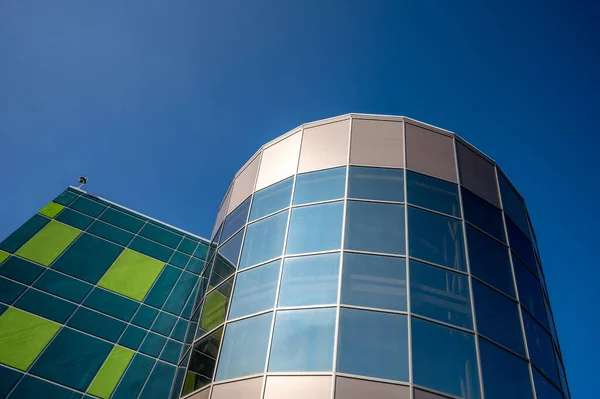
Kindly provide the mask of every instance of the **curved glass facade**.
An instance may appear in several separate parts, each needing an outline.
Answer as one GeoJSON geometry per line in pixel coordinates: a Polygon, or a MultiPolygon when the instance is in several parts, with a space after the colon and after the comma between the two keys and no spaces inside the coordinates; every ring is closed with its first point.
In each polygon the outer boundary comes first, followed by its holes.
{"type": "Polygon", "coordinates": [[[570,398],[534,232],[523,199],[493,161],[452,133],[403,117],[382,117],[352,114],[302,126],[266,145],[237,174],[219,210],[196,304],[177,378],[184,383],[180,397],[223,399],[319,398],[465,398],[570,398]]]}

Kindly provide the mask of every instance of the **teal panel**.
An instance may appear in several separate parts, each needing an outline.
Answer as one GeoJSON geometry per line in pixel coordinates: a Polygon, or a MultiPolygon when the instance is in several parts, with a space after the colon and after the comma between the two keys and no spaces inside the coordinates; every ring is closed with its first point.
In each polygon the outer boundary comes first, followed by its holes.
{"type": "Polygon", "coordinates": [[[108,223],[119,227],[129,231],[133,233],[137,233],[144,224],[145,222],[141,220],[128,215],[111,208],[109,208],[101,215],[99,219],[108,223]]]}
{"type": "Polygon", "coordinates": [[[147,332],[146,330],[136,327],[132,325],[129,325],[119,340],[119,344],[133,350],[137,350],[142,342],[147,332]]]}
{"type": "Polygon", "coordinates": [[[75,194],[69,191],[64,191],[64,192],[58,195],[53,201],[54,202],[60,204],[64,206],[68,206],[78,195],[75,194]]]}
{"type": "Polygon", "coordinates": [[[4,276],[29,285],[45,270],[45,268],[17,257],[12,256],[0,266],[0,275],[4,276]]]}
{"type": "Polygon", "coordinates": [[[181,236],[168,231],[147,222],[139,233],[139,235],[160,243],[172,248],[176,248],[180,242],[182,238],[181,236]]]}
{"type": "Polygon", "coordinates": [[[158,308],[162,308],[164,302],[173,288],[182,271],[172,266],[166,266],[143,302],[158,308]]]}
{"type": "Polygon", "coordinates": [[[139,350],[141,352],[154,357],[158,357],[166,341],[166,338],[154,333],[149,332],[142,344],[139,350]]]}
{"type": "Polygon", "coordinates": [[[105,206],[93,201],[87,199],[82,197],[78,197],[70,206],[70,208],[74,209],[81,212],[93,217],[98,217],[102,212],[105,208],[105,206]]]}
{"type": "Polygon", "coordinates": [[[78,399],[81,397],[81,393],[55,385],[31,376],[26,375],[19,383],[11,395],[11,398],[26,399],[39,399],[40,397],[52,399],[78,399]]]}
{"type": "Polygon", "coordinates": [[[78,212],[76,212],[66,207],[55,219],[56,220],[84,231],[91,223],[95,220],[91,218],[78,212]]]}
{"type": "Polygon", "coordinates": [[[134,324],[144,328],[149,329],[151,326],[159,311],[155,309],[148,306],[142,305],[132,320],[132,324],[134,324]]]}
{"type": "Polygon", "coordinates": [[[198,242],[198,246],[194,253],[194,256],[201,259],[206,260],[207,258],[208,249],[208,245],[204,243],[200,242],[199,244],[198,242]]]}
{"type": "Polygon", "coordinates": [[[15,303],[15,307],[25,310],[29,312],[60,323],[65,323],[70,316],[76,309],[77,305],[49,295],[34,289],[30,289],[15,303]]]}
{"type": "Polygon", "coordinates": [[[185,253],[189,255],[193,255],[195,248],[196,250],[197,243],[188,238],[184,238],[180,244],[179,245],[178,250],[185,253]]]}
{"type": "Polygon", "coordinates": [[[175,314],[179,315],[183,308],[194,286],[198,280],[198,276],[191,274],[192,273],[183,272],[183,273],[164,306],[163,309],[175,314]]]}
{"type": "Polygon", "coordinates": [[[86,299],[84,305],[125,321],[129,321],[135,313],[140,303],[113,293],[96,287],[86,299]]]}
{"type": "Polygon", "coordinates": [[[96,221],[86,230],[90,233],[106,239],[110,241],[114,242],[123,246],[127,246],[133,237],[133,234],[100,221],[96,221]]]}
{"type": "Polygon", "coordinates": [[[126,324],[116,319],[105,316],[100,313],[93,311],[83,307],[80,307],[69,321],[67,325],[93,335],[116,343],[126,326],[126,324]]]}
{"type": "Polygon", "coordinates": [[[173,340],[168,340],[160,356],[160,359],[168,362],[173,364],[177,364],[179,359],[180,351],[181,353],[182,344],[177,342],[173,340]]]}
{"type": "Polygon", "coordinates": [[[153,242],[141,237],[135,237],[129,246],[129,248],[159,260],[166,262],[170,259],[173,250],[169,248],[159,244],[153,242]]]}
{"type": "Polygon", "coordinates": [[[6,367],[0,366],[0,397],[4,398],[21,377],[23,374],[15,370],[6,367]]]}
{"type": "Polygon", "coordinates": [[[54,271],[49,269],[35,282],[34,287],[69,300],[80,303],[94,286],[83,282],[54,271]]]}
{"type": "Polygon", "coordinates": [[[186,265],[190,259],[190,256],[184,254],[180,252],[175,252],[171,258],[169,262],[169,263],[178,267],[185,268],[186,265]]]}
{"type": "Polygon", "coordinates": [[[140,396],[145,399],[163,399],[168,397],[175,373],[175,367],[158,361],[148,380],[140,396]]]}
{"type": "Polygon", "coordinates": [[[151,329],[153,331],[166,336],[169,336],[177,320],[175,316],[165,312],[160,312],[153,325],[151,329]]]}
{"type": "Polygon", "coordinates": [[[4,278],[0,278],[0,301],[10,305],[27,289],[27,286],[18,283],[4,278]]]}
{"type": "Polygon", "coordinates": [[[118,386],[111,399],[129,399],[138,397],[138,396],[144,385],[155,363],[155,360],[141,354],[137,354],[134,358],[118,386]]]}
{"type": "Polygon", "coordinates": [[[16,251],[40,230],[51,220],[40,215],[36,214],[10,235],[5,240],[0,243],[0,249],[12,253],[16,251]]]}

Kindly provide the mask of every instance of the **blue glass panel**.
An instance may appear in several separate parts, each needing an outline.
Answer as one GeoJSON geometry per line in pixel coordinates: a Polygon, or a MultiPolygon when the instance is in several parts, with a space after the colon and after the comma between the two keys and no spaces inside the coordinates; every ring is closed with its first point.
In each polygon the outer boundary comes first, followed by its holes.
{"type": "Polygon", "coordinates": [[[468,333],[413,317],[411,321],[412,327],[412,343],[413,377],[414,383],[419,385],[467,399],[475,399],[480,398],[478,370],[476,357],[475,344],[473,335],[468,333]]]}
{"type": "Polygon", "coordinates": [[[96,221],[88,228],[87,232],[93,234],[111,241],[120,245],[127,246],[134,236],[134,235],[124,230],[115,227],[100,221],[96,221]]]}
{"type": "Polygon", "coordinates": [[[77,305],[33,289],[30,289],[16,302],[15,307],[16,307],[60,323],[64,323],[75,310],[77,305]]]}
{"type": "Polygon", "coordinates": [[[69,191],[64,191],[56,197],[53,201],[54,202],[60,204],[64,206],[68,206],[78,195],[69,191]]]}
{"type": "Polygon", "coordinates": [[[16,251],[48,223],[51,219],[36,214],[0,243],[0,249],[13,254],[16,251]]]}
{"type": "Polygon", "coordinates": [[[464,216],[466,220],[503,242],[506,242],[501,211],[478,196],[463,188],[461,190],[463,205],[464,216]]]}
{"type": "Polygon", "coordinates": [[[237,266],[241,248],[244,230],[243,229],[240,231],[228,241],[224,244],[218,249],[218,253],[221,257],[235,268],[237,266]]]}
{"type": "Polygon", "coordinates": [[[164,262],[168,261],[174,251],[167,247],[153,242],[141,237],[137,236],[133,240],[129,246],[129,248],[164,262]]]}
{"type": "Polygon", "coordinates": [[[508,248],[499,242],[467,224],[466,230],[471,273],[482,280],[505,293],[513,297],[515,296],[515,291],[512,272],[510,262],[508,248]]]}
{"type": "Polygon", "coordinates": [[[5,398],[8,393],[16,383],[20,379],[23,374],[15,370],[4,367],[0,365],[0,397],[5,398]]]}
{"type": "Polygon", "coordinates": [[[233,294],[232,301],[229,313],[229,319],[236,318],[269,309],[274,307],[276,290],[279,274],[281,261],[278,260],[238,274],[233,294]]]}
{"type": "Polygon", "coordinates": [[[548,328],[548,323],[545,311],[544,299],[543,299],[540,282],[525,266],[518,258],[513,255],[513,263],[519,296],[520,302],[535,318],[547,328],[548,328]]]}
{"type": "Polygon", "coordinates": [[[287,243],[286,254],[296,254],[338,249],[341,247],[342,226],[343,214],[343,201],[335,202],[292,209],[292,212],[287,243]]]}
{"type": "Polygon", "coordinates": [[[200,242],[195,250],[193,255],[198,258],[205,260],[208,258],[208,253],[209,247],[206,243],[200,242]]]}
{"type": "Polygon", "coordinates": [[[348,201],[347,206],[347,211],[345,249],[359,250],[383,253],[398,254],[405,254],[405,210],[404,205],[398,205],[368,202],[348,201]]]}
{"type": "Polygon", "coordinates": [[[183,272],[179,280],[172,291],[163,308],[165,310],[177,315],[180,314],[191,292],[198,280],[198,276],[187,272],[183,272]]]}
{"type": "Polygon", "coordinates": [[[510,245],[511,248],[519,257],[532,272],[537,275],[537,271],[535,257],[532,244],[507,217],[506,223],[510,245]]]}
{"type": "Polygon", "coordinates": [[[149,355],[154,357],[158,357],[166,341],[166,338],[154,333],[149,332],[143,342],[139,350],[141,352],[149,355]]]}
{"type": "Polygon", "coordinates": [[[531,358],[534,365],[539,369],[550,379],[556,384],[560,384],[558,373],[555,361],[553,349],[550,335],[530,316],[526,312],[522,312],[526,336],[530,358],[531,358]]]}
{"type": "MultiPolygon", "coordinates": [[[[479,347],[481,359],[484,391],[486,399],[533,399],[533,393],[530,379],[528,363],[503,349],[483,339],[479,339],[479,347]]],[[[538,396],[542,399],[546,396],[538,396]]]]}
{"type": "Polygon", "coordinates": [[[411,260],[409,264],[410,275],[411,311],[424,316],[466,328],[472,328],[472,321],[468,277],[460,274],[411,260]]]}
{"type": "Polygon", "coordinates": [[[106,342],[64,327],[56,336],[33,366],[30,373],[51,380],[78,390],[85,390],[89,385],[109,354],[113,346],[106,342]]]}
{"type": "Polygon", "coordinates": [[[288,216],[288,211],[284,211],[252,224],[248,226],[240,262],[239,268],[243,269],[249,266],[273,259],[282,255],[283,247],[288,216]]]}
{"type": "Polygon", "coordinates": [[[559,390],[555,387],[545,378],[537,370],[533,369],[534,382],[536,390],[537,397],[540,399],[563,399],[563,397],[559,390]]]}
{"type": "Polygon", "coordinates": [[[157,362],[140,396],[145,399],[165,399],[169,395],[175,372],[176,368],[167,364],[161,362],[157,362]]]}
{"type": "Polygon", "coordinates": [[[476,281],[472,281],[475,311],[479,333],[495,341],[520,354],[525,356],[524,346],[519,313],[518,312],[518,304],[482,284],[476,281]]]}
{"type": "Polygon", "coordinates": [[[10,305],[27,289],[27,286],[20,284],[4,278],[0,278],[0,301],[10,305]]]}
{"type": "Polygon", "coordinates": [[[215,259],[212,267],[212,271],[209,282],[209,289],[216,286],[230,276],[235,272],[235,265],[230,262],[218,254],[215,259]]]}
{"type": "Polygon", "coordinates": [[[109,208],[101,215],[99,219],[106,222],[119,227],[133,233],[137,233],[144,224],[144,221],[113,209],[109,208]]]}
{"type": "Polygon", "coordinates": [[[408,211],[409,251],[410,256],[458,270],[465,271],[466,267],[462,222],[430,212],[415,208],[409,206],[408,211]]]}
{"type": "Polygon", "coordinates": [[[227,240],[230,237],[246,223],[247,218],[249,210],[250,202],[250,198],[248,198],[232,212],[227,216],[223,225],[223,230],[222,235],[220,241],[223,242],[227,240]]]}
{"type": "Polygon", "coordinates": [[[49,269],[35,282],[34,287],[75,302],[80,303],[93,287],[93,286],[49,269]]]}
{"type": "Polygon", "coordinates": [[[127,370],[122,378],[111,399],[127,399],[136,398],[142,389],[154,365],[155,361],[153,359],[137,353],[133,359],[127,370]]]}
{"type": "Polygon", "coordinates": [[[178,320],[171,334],[171,338],[181,341],[183,341],[189,324],[186,320],[182,319],[178,319],[178,320]]]}
{"type": "Polygon", "coordinates": [[[182,239],[183,238],[179,235],[171,232],[156,226],[150,223],[146,223],[143,227],[139,233],[139,235],[167,246],[173,248],[177,248],[177,247],[182,239]]]}
{"type": "Polygon", "coordinates": [[[256,192],[253,201],[249,220],[252,221],[290,206],[290,202],[293,182],[293,177],[288,178],[288,179],[256,192]]]}
{"type": "Polygon", "coordinates": [[[407,170],[406,174],[407,182],[407,200],[409,203],[457,217],[461,216],[458,190],[458,186],[455,184],[407,170]]]}
{"type": "Polygon", "coordinates": [[[160,312],[153,325],[151,329],[153,331],[161,334],[167,336],[170,334],[177,320],[175,316],[165,312],[160,312]]]}
{"type": "Polygon", "coordinates": [[[375,200],[396,201],[400,202],[404,201],[404,169],[394,169],[351,166],[349,171],[348,194],[348,198],[370,199],[375,200]]]}
{"type": "Polygon", "coordinates": [[[293,203],[295,205],[343,198],[345,194],[346,171],[345,167],[332,169],[302,174],[297,175],[293,203]]]}
{"type": "Polygon", "coordinates": [[[332,308],[317,309],[282,311],[277,312],[269,363],[268,370],[273,372],[331,371],[333,364],[333,347],[336,310],[332,308]]]}
{"type": "Polygon", "coordinates": [[[137,350],[142,342],[145,336],[147,331],[132,325],[129,325],[119,340],[119,344],[133,350],[137,350]]]}
{"type": "Polygon", "coordinates": [[[19,258],[11,256],[0,266],[0,275],[4,276],[17,281],[30,285],[45,269],[45,268],[19,258]]]}
{"type": "Polygon", "coordinates": [[[408,381],[408,337],[407,316],[395,314],[353,309],[341,309],[338,351],[337,371],[347,373],[393,380],[408,381]]]}
{"type": "Polygon", "coordinates": [[[169,259],[169,263],[174,265],[178,267],[185,268],[185,267],[190,259],[190,256],[184,254],[180,252],[174,252],[170,260],[169,259]]]}
{"type": "Polygon", "coordinates": [[[173,340],[168,340],[160,356],[160,359],[174,364],[177,364],[182,347],[182,344],[177,342],[173,340]]]}
{"type": "Polygon", "coordinates": [[[249,318],[229,324],[226,329],[216,374],[216,380],[221,380],[259,373],[263,373],[265,364],[268,343],[273,314],[269,313],[249,318]]]}
{"type": "Polygon", "coordinates": [[[505,212],[516,224],[524,234],[528,235],[529,230],[525,208],[525,206],[521,199],[501,173],[498,173],[498,178],[502,200],[503,208],[505,212]]]}
{"type": "Polygon", "coordinates": [[[55,399],[77,399],[81,397],[81,393],[70,390],[47,382],[31,376],[26,375],[19,383],[11,395],[11,398],[26,399],[37,399],[41,397],[55,399]]]}
{"type": "Polygon", "coordinates": [[[160,309],[183,271],[167,265],[155,283],[145,299],[144,302],[160,309]]]}
{"type": "Polygon", "coordinates": [[[313,305],[336,304],[338,295],[338,287],[340,260],[340,253],[331,253],[327,254],[289,258],[285,259],[284,264],[278,306],[296,306],[313,305]]]}
{"type": "Polygon", "coordinates": [[[178,251],[180,251],[189,255],[192,255],[198,243],[188,238],[184,238],[178,247],[178,251]]]}
{"type": "Polygon", "coordinates": [[[349,253],[345,253],[343,269],[341,303],[351,305],[397,310],[407,310],[406,289],[406,258],[349,253]]]}
{"type": "Polygon", "coordinates": [[[129,299],[112,293],[96,287],[84,301],[84,305],[123,320],[125,321],[129,321],[135,313],[139,306],[138,302],[129,299]]]}
{"type": "Polygon", "coordinates": [[[144,305],[142,305],[134,317],[132,321],[133,324],[149,329],[152,324],[158,313],[158,310],[144,305]]]}
{"type": "Polygon", "coordinates": [[[80,307],[69,321],[68,325],[74,328],[116,343],[126,326],[126,324],[120,321],[103,315],[83,307],[80,307]]]}
{"type": "Polygon", "coordinates": [[[95,220],[91,218],[78,212],[73,211],[67,208],[65,208],[55,219],[61,222],[82,230],[84,230],[95,220]]]}
{"type": "Polygon", "coordinates": [[[70,208],[74,209],[81,212],[93,217],[98,217],[102,213],[105,208],[106,207],[94,201],[92,201],[82,197],[78,197],[74,202],[70,204],[70,208]]]}

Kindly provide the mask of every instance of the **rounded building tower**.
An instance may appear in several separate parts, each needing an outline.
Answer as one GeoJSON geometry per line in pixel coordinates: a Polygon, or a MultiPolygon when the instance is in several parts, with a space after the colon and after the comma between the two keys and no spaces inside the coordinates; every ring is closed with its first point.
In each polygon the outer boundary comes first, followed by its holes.
{"type": "Polygon", "coordinates": [[[188,349],[181,358],[177,385],[184,387],[171,396],[199,399],[432,399],[453,398],[476,399],[569,399],[567,383],[534,233],[523,200],[495,162],[451,132],[403,117],[351,114],[302,125],[262,147],[236,175],[220,207],[188,337],[188,349]]]}

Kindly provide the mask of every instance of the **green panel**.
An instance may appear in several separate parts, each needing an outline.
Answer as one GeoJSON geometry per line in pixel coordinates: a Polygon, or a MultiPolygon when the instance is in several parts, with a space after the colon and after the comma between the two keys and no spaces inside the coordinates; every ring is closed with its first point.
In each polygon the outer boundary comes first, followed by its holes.
{"type": "Polygon", "coordinates": [[[119,346],[115,346],[108,357],[89,388],[87,392],[104,399],[107,399],[112,393],[132,358],[135,352],[132,351],[119,346]]]}
{"type": "Polygon", "coordinates": [[[200,327],[206,331],[210,331],[225,321],[225,314],[227,309],[228,297],[222,293],[218,289],[211,292],[206,298],[204,307],[201,314],[200,327]]]}
{"type": "Polygon", "coordinates": [[[10,253],[13,253],[45,226],[50,220],[43,216],[36,214],[26,222],[8,237],[0,243],[0,249],[10,253]]]}
{"type": "Polygon", "coordinates": [[[29,367],[58,331],[60,327],[59,323],[52,322],[30,314],[14,308],[10,308],[0,316],[0,362],[18,369],[25,371],[29,367]]]}
{"type": "Polygon", "coordinates": [[[9,257],[9,254],[5,252],[0,250],[0,264],[9,257]]]}
{"type": "Polygon", "coordinates": [[[99,286],[137,300],[142,301],[163,268],[165,264],[157,260],[129,249],[125,249],[116,261],[112,265],[99,282],[99,286]]]}
{"type": "Polygon", "coordinates": [[[78,236],[82,232],[72,227],[62,224],[52,220],[16,252],[16,254],[26,259],[28,259],[48,267],[78,236]]]}
{"type": "Polygon", "coordinates": [[[53,218],[64,209],[64,206],[58,204],[53,202],[50,202],[43,208],[37,213],[39,213],[50,218],[53,218]]]}

